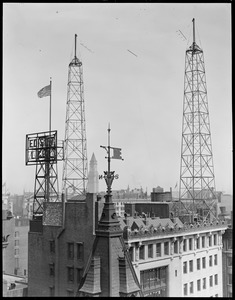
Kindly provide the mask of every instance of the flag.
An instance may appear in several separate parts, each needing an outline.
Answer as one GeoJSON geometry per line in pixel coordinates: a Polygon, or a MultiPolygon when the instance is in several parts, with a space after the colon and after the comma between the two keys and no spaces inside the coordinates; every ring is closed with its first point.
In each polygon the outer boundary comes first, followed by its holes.
{"type": "Polygon", "coordinates": [[[176,189],[177,186],[177,181],[175,187],[176,189]]]}
{"type": "Polygon", "coordinates": [[[112,148],[113,150],[113,154],[112,158],[115,159],[119,159],[123,160],[121,156],[121,148],[112,148]]]}
{"type": "Polygon", "coordinates": [[[51,95],[51,85],[47,85],[49,86],[46,86],[39,91],[37,95],[38,95],[39,98],[46,97],[51,95]]]}

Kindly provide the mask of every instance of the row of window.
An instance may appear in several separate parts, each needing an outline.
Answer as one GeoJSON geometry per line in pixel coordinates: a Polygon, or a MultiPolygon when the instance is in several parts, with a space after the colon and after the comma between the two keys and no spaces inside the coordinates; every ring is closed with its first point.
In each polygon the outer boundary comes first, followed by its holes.
{"type": "MultiPolygon", "coordinates": [[[[206,242],[208,239],[208,245],[209,247],[216,246],[218,243],[218,236],[217,234],[213,234],[213,235],[206,237],[208,236],[203,236],[196,238],[195,250],[207,247],[206,242]]],[[[183,251],[185,252],[191,250],[193,250],[193,238],[188,238],[190,239],[184,239],[183,244],[183,251]]]]}
{"type": "MultiPolygon", "coordinates": [[[[183,273],[186,274],[189,272],[193,272],[194,270],[193,264],[193,260],[191,260],[189,261],[183,262],[183,273]]],[[[196,261],[197,270],[204,269],[206,268],[206,257],[201,257],[203,258],[198,258],[196,261]]],[[[212,267],[213,265],[213,257],[211,254],[209,257],[209,266],[212,267]]],[[[214,265],[218,265],[218,256],[216,253],[214,256],[214,265]]]]}
{"type": "MultiPolygon", "coordinates": [[[[163,251],[162,250],[162,243],[158,242],[160,243],[156,243],[156,257],[160,257],[164,255],[169,255],[169,247],[170,243],[168,242],[164,242],[163,251]]],[[[184,252],[192,250],[193,252],[194,248],[193,246],[194,238],[187,238],[189,239],[184,239],[183,244],[183,250],[184,252]]],[[[196,239],[196,249],[206,248],[206,236],[202,236],[200,239],[200,237],[196,239]]],[[[217,245],[217,234],[214,234],[213,236],[209,236],[208,239],[209,247],[213,246],[212,245],[212,237],[213,237],[213,245],[217,245]]],[[[141,245],[139,249],[139,259],[145,259],[145,245],[141,245]]],[[[173,246],[173,250],[174,254],[178,254],[179,252],[179,244],[177,240],[176,239],[173,246]]],[[[153,244],[149,244],[148,247],[148,258],[153,258],[153,244]]],[[[131,256],[133,261],[133,248],[131,248],[130,251],[131,256]]]]}
{"type": "MultiPolygon", "coordinates": [[[[84,268],[76,268],[76,269],[73,267],[67,267],[67,279],[68,283],[74,283],[75,279],[75,271],[77,274],[77,281],[75,282],[79,283],[82,277],[83,269],[84,268]]],[[[49,266],[49,275],[52,277],[56,276],[55,275],[55,265],[54,263],[50,263],[49,266]]]]}
{"type": "MultiPolygon", "coordinates": [[[[185,283],[183,287],[184,292],[184,296],[187,296],[189,294],[193,294],[194,292],[194,283],[193,281],[188,284],[189,283],[185,283]]],[[[199,291],[203,290],[207,288],[207,278],[205,277],[206,278],[198,279],[196,282],[196,290],[199,291]]],[[[209,286],[212,287],[214,286],[212,285],[218,285],[218,274],[213,275],[209,276],[209,286]]]]}
{"type": "MultiPolygon", "coordinates": [[[[76,258],[79,259],[83,259],[84,257],[84,244],[82,242],[76,243],[70,242],[68,243],[67,244],[67,258],[70,259],[74,259],[75,257],[75,246],[76,248],[76,258]]],[[[56,241],[52,240],[50,242],[50,253],[55,253],[55,242],[56,241]]]]}

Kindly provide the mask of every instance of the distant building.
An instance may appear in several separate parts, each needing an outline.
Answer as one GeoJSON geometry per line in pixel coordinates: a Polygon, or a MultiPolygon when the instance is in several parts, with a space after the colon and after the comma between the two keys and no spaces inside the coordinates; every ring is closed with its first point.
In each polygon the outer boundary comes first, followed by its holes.
{"type": "Polygon", "coordinates": [[[232,291],[233,285],[232,271],[233,267],[233,228],[232,215],[232,211],[231,213],[231,218],[228,227],[225,231],[225,233],[223,236],[223,253],[222,251],[223,259],[223,297],[227,297],[232,298],[233,295],[232,291]]]}
{"type": "Polygon", "coordinates": [[[23,218],[16,218],[15,221],[15,234],[14,247],[15,245],[14,251],[14,255],[15,265],[14,274],[20,276],[27,277],[28,275],[28,241],[29,223],[29,219],[23,218]]]}
{"type": "Polygon", "coordinates": [[[223,297],[222,274],[222,235],[227,226],[221,221],[208,224],[204,223],[184,224],[177,218],[172,220],[168,218],[127,217],[120,219],[121,226],[124,231],[124,240],[129,249],[135,271],[140,282],[141,288],[144,296],[161,297],[223,297]]]}
{"type": "Polygon", "coordinates": [[[5,244],[6,247],[4,248],[3,255],[3,269],[4,273],[9,274],[14,274],[14,253],[15,225],[15,220],[10,210],[2,210],[2,239],[5,244]]]}
{"type": "Polygon", "coordinates": [[[233,212],[233,196],[229,194],[227,194],[221,193],[220,201],[219,206],[223,206],[226,207],[226,211],[230,213],[231,213],[232,210],[233,212]]]}
{"type": "Polygon", "coordinates": [[[88,193],[98,193],[99,189],[99,175],[97,169],[97,161],[95,157],[94,152],[90,161],[90,166],[88,175],[87,192],[88,193]]]}
{"type": "Polygon", "coordinates": [[[158,186],[157,188],[153,188],[153,192],[151,194],[151,201],[154,202],[168,202],[173,200],[172,193],[172,189],[171,187],[169,192],[164,192],[164,189],[158,186]]]}
{"type": "Polygon", "coordinates": [[[24,201],[24,197],[25,196],[21,195],[13,194],[15,195],[11,195],[9,196],[9,200],[13,205],[13,213],[16,217],[17,216],[23,217],[23,211],[24,201]]]}

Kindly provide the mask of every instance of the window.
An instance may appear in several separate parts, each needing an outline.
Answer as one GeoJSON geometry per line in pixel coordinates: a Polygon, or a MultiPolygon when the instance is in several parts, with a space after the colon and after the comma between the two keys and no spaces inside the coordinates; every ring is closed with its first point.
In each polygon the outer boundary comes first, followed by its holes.
{"type": "Polygon", "coordinates": [[[68,278],[68,282],[74,282],[74,268],[72,267],[68,267],[67,270],[68,274],[67,272],[68,277],[66,278],[68,278]]]}
{"type": "Polygon", "coordinates": [[[218,285],[218,274],[215,274],[214,277],[214,284],[217,285],[218,285]]]}
{"type": "Polygon", "coordinates": [[[178,252],[178,241],[175,241],[174,244],[174,253],[177,254],[178,252]]]}
{"type": "Polygon", "coordinates": [[[230,266],[228,267],[232,266],[232,257],[227,257],[227,266],[230,266]]]}
{"type": "Polygon", "coordinates": [[[202,280],[203,285],[203,289],[206,289],[206,278],[203,278],[203,282],[202,280]]]}
{"type": "Polygon", "coordinates": [[[83,259],[84,257],[83,258],[84,253],[83,248],[84,250],[84,246],[83,243],[77,243],[77,259],[83,259]]]}
{"type": "Polygon", "coordinates": [[[232,274],[228,274],[228,284],[232,284],[232,274]]]}
{"type": "Polygon", "coordinates": [[[27,274],[27,272],[25,268],[24,270],[24,276],[28,275],[27,274]]]}
{"type": "Polygon", "coordinates": [[[50,297],[54,297],[55,295],[55,288],[56,287],[53,286],[49,287],[50,293],[50,297]]]}
{"type": "Polygon", "coordinates": [[[206,267],[206,257],[203,257],[202,260],[202,268],[205,269],[206,267]]]}
{"type": "Polygon", "coordinates": [[[19,257],[15,258],[15,268],[18,269],[19,267],[19,258],[17,258],[19,257]]]}
{"type": "Polygon", "coordinates": [[[202,248],[205,248],[205,236],[202,236],[202,248]]]}
{"type": "Polygon", "coordinates": [[[55,253],[55,242],[56,241],[52,240],[50,242],[50,253],[55,253]]]}
{"type": "Polygon", "coordinates": [[[187,250],[187,239],[184,239],[183,242],[183,251],[186,252],[187,250]]]}
{"type": "Polygon", "coordinates": [[[193,260],[190,260],[189,263],[189,272],[193,272],[193,260]]]}
{"type": "Polygon", "coordinates": [[[194,293],[193,292],[193,282],[190,282],[190,294],[194,293]]]}
{"type": "Polygon", "coordinates": [[[201,289],[201,280],[199,278],[197,281],[197,291],[200,291],[201,289]]]}
{"type": "Polygon", "coordinates": [[[214,245],[217,245],[217,234],[214,234],[214,245]]]}
{"type": "Polygon", "coordinates": [[[177,270],[175,270],[175,277],[177,277],[177,270]]]}
{"type": "Polygon", "coordinates": [[[164,242],[164,253],[165,255],[169,255],[169,242],[164,242]]]}
{"type": "Polygon", "coordinates": [[[134,260],[134,254],[133,256],[134,252],[134,248],[132,247],[130,247],[129,250],[129,254],[131,258],[132,263],[134,260]]]}
{"type": "MultiPolygon", "coordinates": [[[[156,256],[159,257],[161,256],[161,243],[157,243],[156,246],[156,256]]],[[[168,254],[168,252],[167,250],[169,249],[164,249],[164,252],[167,252],[167,253],[164,254],[168,254]]],[[[166,248],[167,246],[168,248],[168,242],[166,242],[165,244],[164,242],[164,247],[166,243],[167,244],[166,248]]]]}
{"type": "Polygon", "coordinates": [[[214,256],[214,265],[217,265],[218,263],[218,255],[216,253],[214,256]]]}
{"type": "Polygon", "coordinates": [[[187,284],[184,284],[184,295],[187,295],[187,291],[188,293],[187,288],[188,290],[187,284]]]}
{"type": "Polygon", "coordinates": [[[213,255],[209,256],[209,266],[212,266],[212,256],[213,255]]]}
{"type": "Polygon", "coordinates": [[[141,290],[143,291],[144,295],[145,296],[149,296],[153,297],[158,296],[166,296],[166,285],[167,267],[159,267],[161,268],[147,269],[149,270],[140,271],[140,280],[141,290]]]}
{"type": "Polygon", "coordinates": [[[15,240],[15,246],[19,246],[19,240],[15,240]]]}
{"type": "Polygon", "coordinates": [[[209,277],[210,287],[214,286],[213,285],[213,276],[211,276],[209,277]]]}
{"type": "Polygon", "coordinates": [[[197,249],[200,249],[200,240],[199,236],[196,240],[196,245],[197,249]]]}
{"type": "Polygon", "coordinates": [[[197,270],[200,270],[200,258],[198,258],[197,261],[197,270]]]}
{"type": "Polygon", "coordinates": [[[68,259],[74,259],[74,243],[68,243],[68,259]]]}
{"type": "Polygon", "coordinates": [[[145,246],[143,244],[141,247],[140,245],[139,252],[139,259],[145,259],[144,250],[145,250],[145,246]]]}
{"type": "Polygon", "coordinates": [[[15,231],[15,237],[19,237],[19,231],[15,231]]]}
{"type": "Polygon", "coordinates": [[[19,255],[19,249],[15,249],[15,255],[19,255]]]}
{"type": "Polygon", "coordinates": [[[154,245],[150,244],[148,246],[148,258],[152,258],[153,256],[153,246],[154,245]]]}
{"type": "Polygon", "coordinates": [[[50,276],[54,277],[55,276],[55,272],[54,263],[50,263],[49,266],[49,272],[50,276]]]}
{"type": "Polygon", "coordinates": [[[187,262],[183,262],[183,273],[186,274],[187,272],[187,262]]]}
{"type": "Polygon", "coordinates": [[[232,239],[231,238],[227,240],[227,249],[229,250],[233,248],[232,245],[232,239]]]}
{"type": "Polygon", "coordinates": [[[77,282],[78,284],[81,280],[83,272],[83,269],[79,268],[77,268],[77,282]]]}
{"type": "Polygon", "coordinates": [[[189,250],[193,250],[193,239],[191,238],[189,238],[189,250]]]}
{"type": "Polygon", "coordinates": [[[212,245],[212,238],[213,237],[209,236],[209,247],[213,246],[212,245]]]}

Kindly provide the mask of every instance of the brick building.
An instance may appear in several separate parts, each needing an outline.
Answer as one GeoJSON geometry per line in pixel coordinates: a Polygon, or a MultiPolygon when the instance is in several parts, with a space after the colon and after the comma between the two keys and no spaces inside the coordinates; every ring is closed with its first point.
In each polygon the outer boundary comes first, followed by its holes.
{"type": "Polygon", "coordinates": [[[32,297],[35,296],[74,296],[77,291],[78,285],[82,276],[94,238],[96,220],[98,219],[99,208],[100,202],[96,202],[96,194],[87,194],[86,198],[69,200],[66,202],[44,202],[44,213],[42,219],[35,219],[30,221],[30,228],[28,238],[28,296],[32,297]]]}

